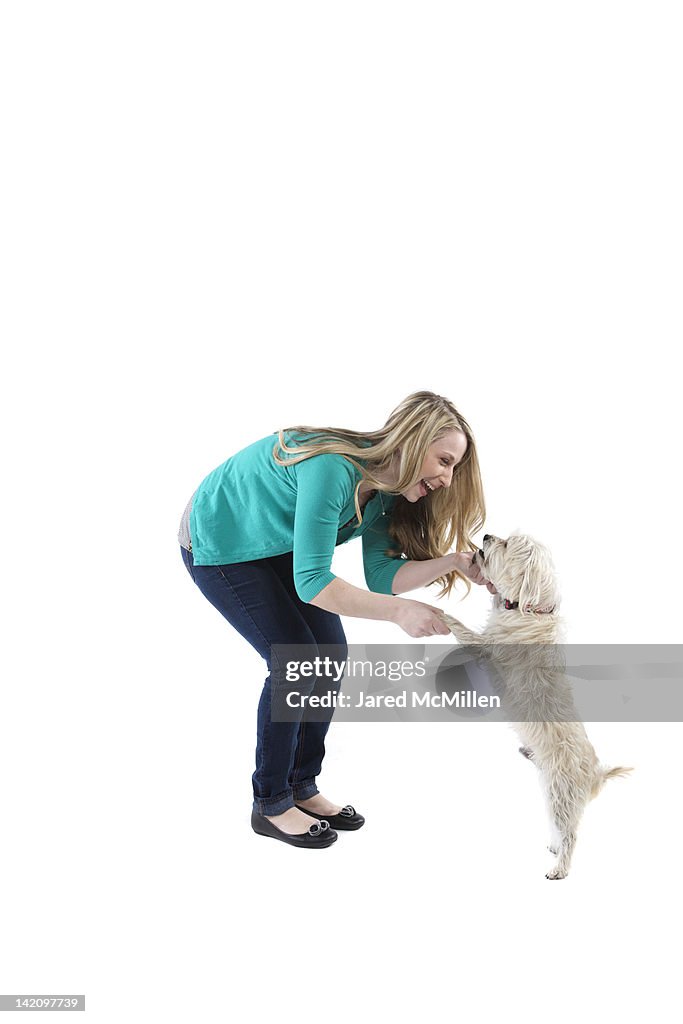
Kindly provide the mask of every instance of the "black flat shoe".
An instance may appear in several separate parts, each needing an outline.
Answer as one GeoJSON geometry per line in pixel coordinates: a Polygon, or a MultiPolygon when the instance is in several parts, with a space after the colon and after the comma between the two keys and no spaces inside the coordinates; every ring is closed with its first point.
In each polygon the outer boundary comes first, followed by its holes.
{"type": "Polygon", "coordinates": [[[365,818],[361,815],[357,813],[351,805],[347,805],[341,809],[340,813],[335,815],[326,814],[324,817],[298,804],[295,804],[299,809],[321,821],[326,820],[332,828],[339,830],[355,830],[361,828],[365,822],[365,818]]]}
{"type": "Polygon", "coordinates": [[[290,834],[283,831],[276,826],[266,817],[252,810],[251,821],[252,829],[258,834],[274,838],[294,846],[304,848],[324,848],[329,846],[337,840],[337,832],[330,827],[327,819],[322,819],[310,826],[307,832],[300,834],[290,834]]]}

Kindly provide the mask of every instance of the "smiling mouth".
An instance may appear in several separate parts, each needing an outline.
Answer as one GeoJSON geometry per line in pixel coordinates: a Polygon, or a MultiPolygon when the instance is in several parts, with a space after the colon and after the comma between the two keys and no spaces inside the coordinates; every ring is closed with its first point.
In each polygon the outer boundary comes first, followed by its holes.
{"type": "Polygon", "coordinates": [[[427,494],[435,490],[434,486],[430,484],[427,480],[423,478],[420,482],[421,485],[424,489],[427,494]]]}

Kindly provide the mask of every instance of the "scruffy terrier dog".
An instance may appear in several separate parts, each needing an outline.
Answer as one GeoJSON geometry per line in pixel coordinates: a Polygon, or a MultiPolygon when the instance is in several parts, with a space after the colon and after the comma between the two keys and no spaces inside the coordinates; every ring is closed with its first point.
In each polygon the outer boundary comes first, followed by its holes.
{"type": "Polygon", "coordinates": [[[492,611],[483,634],[474,633],[448,614],[443,618],[460,643],[480,647],[503,683],[501,705],[522,740],[520,751],[538,767],[552,826],[551,851],[557,858],[554,868],[545,875],[549,880],[566,878],[576,842],[578,826],[587,803],[599,793],[607,779],[627,774],[633,769],[622,767],[608,768],[601,765],[581,723],[576,718],[570,685],[565,673],[562,646],[562,623],[558,614],[559,594],[549,550],[526,535],[514,535],[505,540],[486,534],[482,548],[472,557],[486,579],[496,587],[492,611]]]}

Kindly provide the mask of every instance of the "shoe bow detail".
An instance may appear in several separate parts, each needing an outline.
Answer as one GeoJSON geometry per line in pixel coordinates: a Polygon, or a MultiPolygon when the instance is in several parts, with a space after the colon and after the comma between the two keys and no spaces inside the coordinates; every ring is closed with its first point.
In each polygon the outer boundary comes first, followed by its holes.
{"type": "Polygon", "coordinates": [[[320,820],[319,822],[315,822],[309,827],[308,832],[311,836],[316,836],[330,828],[328,820],[320,820]]]}
{"type": "MultiPolygon", "coordinates": [[[[333,832],[337,830],[348,831],[352,831],[362,827],[365,823],[365,818],[357,812],[355,808],[349,804],[342,807],[338,813],[334,814],[327,814],[324,816],[299,804],[296,804],[301,810],[322,822],[333,832]]],[[[315,835],[321,835],[316,832],[315,835]]]]}

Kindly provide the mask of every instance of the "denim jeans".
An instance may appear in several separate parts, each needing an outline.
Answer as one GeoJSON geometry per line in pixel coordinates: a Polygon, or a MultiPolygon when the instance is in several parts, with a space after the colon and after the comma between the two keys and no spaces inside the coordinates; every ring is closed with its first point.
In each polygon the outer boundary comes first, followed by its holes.
{"type": "MultiPolygon", "coordinates": [[[[293,553],[245,562],[215,566],[195,566],[191,551],[181,547],[183,561],[193,581],[209,601],[266,661],[268,672],[258,705],[257,726],[256,767],[252,777],[254,802],[252,807],[259,813],[274,816],[319,792],[315,780],[321,770],[329,721],[271,722],[271,644],[315,644],[321,657],[325,657],[325,645],[336,645],[334,657],[345,659],[346,638],[339,616],[304,602],[298,596],[293,584],[293,553]]],[[[324,689],[331,689],[327,678],[324,689]]]]}

